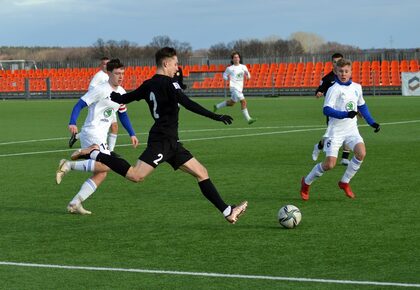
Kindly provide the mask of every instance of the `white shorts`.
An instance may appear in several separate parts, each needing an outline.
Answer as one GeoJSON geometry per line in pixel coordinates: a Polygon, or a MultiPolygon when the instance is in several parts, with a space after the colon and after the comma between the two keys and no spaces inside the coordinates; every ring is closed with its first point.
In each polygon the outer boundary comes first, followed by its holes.
{"type": "Polygon", "coordinates": [[[243,92],[241,92],[237,90],[234,89],[230,91],[231,93],[231,100],[236,103],[237,102],[245,99],[243,92]]]}
{"type": "Polygon", "coordinates": [[[78,135],[81,143],[81,147],[82,149],[87,148],[92,145],[95,144],[99,145],[100,149],[100,153],[101,152],[105,154],[110,155],[110,153],[107,142],[106,138],[100,138],[97,136],[93,136],[85,133],[87,132],[82,132],[78,135]]]}
{"type": "Polygon", "coordinates": [[[354,147],[359,143],[364,143],[364,141],[360,134],[357,134],[353,135],[341,136],[325,137],[324,142],[324,151],[327,157],[328,156],[337,157],[340,147],[344,144],[353,151],[354,151],[354,147]]]}

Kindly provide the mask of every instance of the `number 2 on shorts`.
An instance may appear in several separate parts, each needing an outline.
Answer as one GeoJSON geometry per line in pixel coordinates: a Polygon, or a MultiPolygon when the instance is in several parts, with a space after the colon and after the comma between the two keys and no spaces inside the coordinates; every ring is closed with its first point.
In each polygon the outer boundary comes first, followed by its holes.
{"type": "Polygon", "coordinates": [[[157,156],[159,157],[152,162],[156,165],[158,165],[159,161],[161,161],[163,158],[163,154],[159,153],[157,156]]]}

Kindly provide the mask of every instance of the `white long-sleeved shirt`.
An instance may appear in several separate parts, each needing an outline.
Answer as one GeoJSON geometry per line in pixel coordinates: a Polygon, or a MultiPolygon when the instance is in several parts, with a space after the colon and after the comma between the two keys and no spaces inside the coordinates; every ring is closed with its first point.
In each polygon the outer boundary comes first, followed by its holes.
{"type": "MultiPolygon", "coordinates": [[[[352,82],[350,85],[342,85],[337,82],[328,89],[324,103],[324,107],[329,107],[335,110],[348,112],[351,111],[358,111],[357,107],[365,104],[365,101],[363,97],[362,88],[360,84],[352,82]]],[[[329,117],[328,126],[327,130],[324,136],[329,137],[346,135],[351,134],[354,132],[358,132],[357,123],[357,117],[340,119],[329,117]]]]}

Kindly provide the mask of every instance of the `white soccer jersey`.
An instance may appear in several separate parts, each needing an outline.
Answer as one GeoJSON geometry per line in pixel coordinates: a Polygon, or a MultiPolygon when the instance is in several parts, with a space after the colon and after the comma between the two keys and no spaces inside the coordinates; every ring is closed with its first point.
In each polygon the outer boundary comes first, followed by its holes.
{"type": "Polygon", "coordinates": [[[111,123],[116,122],[116,112],[118,111],[122,113],[126,111],[125,105],[120,105],[111,101],[110,96],[113,91],[124,95],[126,92],[120,85],[115,91],[108,82],[106,82],[97,86],[83,95],[81,99],[88,105],[88,114],[81,131],[81,138],[87,138],[93,142],[92,144],[99,144],[106,143],[108,133],[111,123]]]}
{"type": "Polygon", "coordinates": [[[240,65],[232,65],[228,67],[227,68],[223,74],[223,78],[226,80],[230,79],[230,90],[234,89],[240,92],[242,92],[243,91],[244,79],[245,74],[249,80],[251,77],[247,67],[242,64],[238,64],[240,65]]]}
{"type": "Polygon", "coordinates": [[[108,82],[109,78],[108,74],[101,70],[97,72],[92,79],[89,84],[88,90],[91,90],[98,85],[103,83],[108,82]]]}
{"type": "MultiPolygon", "coordinates": [[[[358,111],[358,106],[365,104],[362,92],[362,88],[360,84],[354,82],[347,86],[345,85],[341,85],[337,82],[328,89],[324,103],[324,107],[327,106],[339,111],[358,111]]],[[[329,117],[328,126],[327,130],[324,136],[327,137],[342,136],[346,135],[359,134],[357,126],[357,116],[353,118],[336,119],[338,118],[329,117]]]]}

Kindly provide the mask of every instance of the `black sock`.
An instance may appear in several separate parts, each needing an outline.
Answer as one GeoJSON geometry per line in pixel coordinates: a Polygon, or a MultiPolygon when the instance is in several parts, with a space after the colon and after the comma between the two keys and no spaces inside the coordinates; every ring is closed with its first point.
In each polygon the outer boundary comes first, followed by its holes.
{"type": "Polygon", "coordinates": [[[323,149],[324,145],[324,144],[323,140],[320,140],[318,144],[318,149],[321,150],[323,149]]]}
{"type": "Polygon", "coordinates": [[[198,183],[201,190],[204,196],[214,205],[215,205],[218,210],[223,213],[223,212],[228,206],[222,199],[219,194],[217,190],[209,178],[198,183]]]}
{"type": "Polygon", "coordinates": [[[128,171],[131,166],[126,160],[102,153],[101,152],[96,156],[96,161],[98,161],[106,165],[110,168],[115,172],[125,177],[128,171]]]}
{"type": "Polygon", "coordinates": [[[342,154],[342,159],[348,159],[349,157],[350,152],[348,151],[343,151],[342,154]]]}

